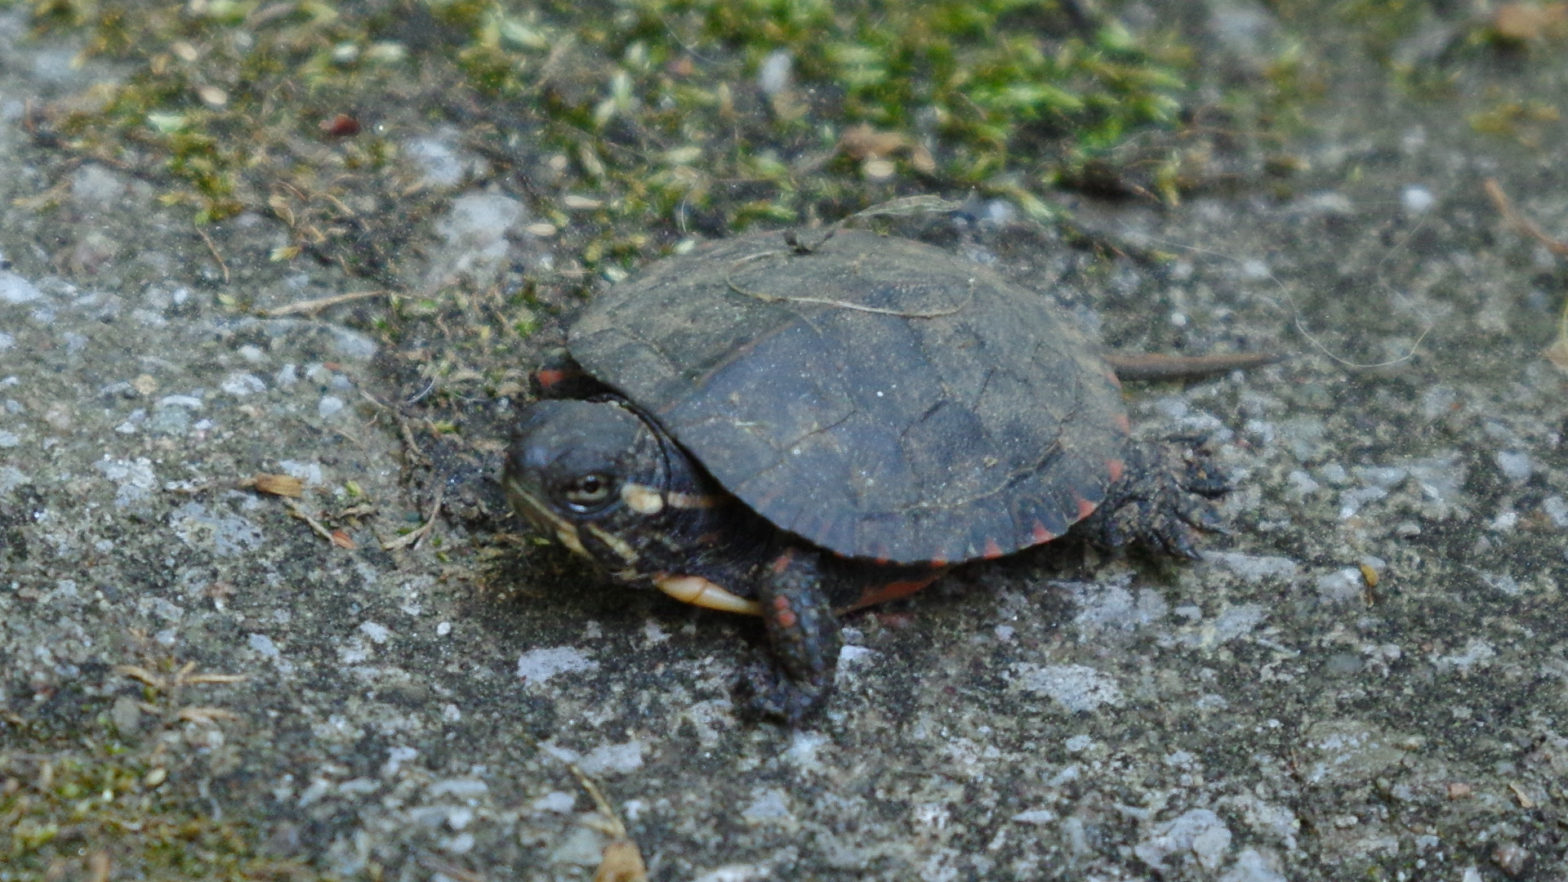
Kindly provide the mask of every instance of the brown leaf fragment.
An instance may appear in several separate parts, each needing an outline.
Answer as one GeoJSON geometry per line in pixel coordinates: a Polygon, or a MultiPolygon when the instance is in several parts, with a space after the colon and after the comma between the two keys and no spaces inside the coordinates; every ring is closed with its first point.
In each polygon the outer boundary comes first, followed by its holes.
{"type": "Polygon", "coordinates": [[[1568,373],[1568,336],[1560,333],[1549,346],[1543,350],[1544,357],[1554,366],[1560,370],[1568,373]]]}
{"type": "Polygon", "coordinates": [[[644,882],[648,879],[646,867],[635,842],[623,838],[613,840],[605,846],[600,863],[593,878],[594,882],[644,882]]]}
{"type": "Polygon", "coordinates": [[[323,120],[318,124],[322,133],[328,136],[337,138],[348,137],[359,134],[361,130],[361,124],[355,116],[345,113],[337,113],[330,119],[323,120]]]}
{"type": "Polygon", "coordinates": [[[1536,800],[1519,784],[1511,781],[1508,785],[1513,792],[1521,808],[1528,810],[1535,808],[1537,804],[1536,800]]]}
{"type": "Polygon", "coordinates": [[[598,823],[589,825],[598,828],[612,839],[602,850],[601,862],[594,875],[593,882],[647,882],[648,878],[646,867],[637,844],[630,837],[622,821],[600,788],[577,766],[569,763],[568,767],[593,801],[600,816],[598,823]]]}
{"type": "Polygon", "coordinates": [[[1568,34],[1568,3],[1562,2],[1546,3],[1514,2],[1499,5],[1492,14],[1490,24],[1493,35],[1499,40],[1517,43],[1537,42],[1562,37],[1568,34]]]}
{"type": "Polygon", "coordinates": [[[255,489],[258,493],[291,498],[298,498],[302,496],[303,488],[303,482],[298,478],[283,474],[259,473],[241,484],[243,486],[255,489]]]}
{"type": "Polygon", "coordinates": [[[1364,583],[1367,588],[1376,588],[1380,581],[1380,572],[1373,566],[1365,562],[1358,564],[1364,583]]]}
{"type": "Polygon", "coordinates": [[[883,158],[908,145],[908,139],[901,133],[875,129],[868,124],[862,123],[846,129],[839,138],[839,149],[853,159],[883,158]]]}
{"type": "Polygon", "coordinates": [[[95,850],[87,857],[87,874],[85,878],[91,882],[106,882],[110,879],[113,865],[107,851],[95,850]]]}
{"type": "Polygon", "coordinates": [[[930,174],[936,170],[936,164],[932,155],[924,145],[900,132],[875,129],[868,124],[862,123],[846,129],[839,138],[838,148],[842,153],[867,165],[878,165],[896,154],[906,153],[911,167],[922,174],[930,174]]]}

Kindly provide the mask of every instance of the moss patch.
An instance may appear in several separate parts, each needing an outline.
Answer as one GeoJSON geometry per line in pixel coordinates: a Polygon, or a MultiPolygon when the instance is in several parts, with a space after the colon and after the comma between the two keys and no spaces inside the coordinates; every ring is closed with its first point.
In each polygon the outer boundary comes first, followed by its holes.
{"type": "Polygon", "coordinates": [[[1169,198],[1178,177],[1152,165],[1177,165],[1180,152],[1122,154],[1133,134],[1178,128],[1194,54],[1171,30],[1136,34],[1110,16],[1089,19],[1073,4],[1011,0],[917,3],[646,0],[638,3],[537,4],[521,9],[493,2],[203,2],[177,5],[49,0],[33,6],[38,31],[85,35],[84,53],[128,64],[128,78],[48,109],[44,134],[71,152],[166,180],[165,202],[189,207],[198,224],[256,210],[287,222],[295,240],[280,259],[311,251],[371,274],[386,272],[423,205],[395,164],[395,135],[441,122],[455,123],[508,174],[521,177],[545,219],[593,220],[603,233],[583,248],[587,265],[641,253],[648,229],[673,222],[716,232],[755,223],[834,217],[898,193],[971,190],[1012,196],[1035,214],[1048,214],[1047,190],[1095,165],[1118,164],[1169,198]]]}
{"type": "Polygon", "coordinates": [[[314,877],[300,860],[258,853],[259,830],[246,819],[212,817],[206,758],[189,743],[207,740],[199,731],[190,739],[184,729],[217,729],[234,716],[219,708],[191,704],[181,696],[190,687],[235,680],[229,677],[206,677],[169,662],[157,669],[123,668],[109,674],[117,681],[126,676],[141,681],[141,688],[111,696],[84,692],[52,695],[20,712],[15,702],[0,721],[7,747],[0,751],[0,879],[104,879],[117,878],[254,880],[314,877]]]}

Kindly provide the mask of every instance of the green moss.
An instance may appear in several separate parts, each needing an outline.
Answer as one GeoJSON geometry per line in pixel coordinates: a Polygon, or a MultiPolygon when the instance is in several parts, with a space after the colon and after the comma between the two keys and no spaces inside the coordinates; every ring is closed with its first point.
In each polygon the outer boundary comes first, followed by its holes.
{"type": "Polygon", "coordinates": [[[31,720],[8,715],[0,725],[6,748],[0,751],[0,879],[91,878],[98,866],[112,868],[111,878],[246,880],[316,878],[301,862],[263,856],[256,851],[262,837],[251,823],[235,818],[219,820],[209,816],[197,784],[182,772],[198,777],[197,765],[168,752],[159,740],[124,740],[114,730],[102,698],[76,704],[70,719],[31,720]]]}
{"type": "MultiPolygon", "coordinates": [[[[1339,0],[1331,6],[1333,12],[1372,53],[1374,57],[1389,61],[1400,41],[1409,39],[1428,19],[1432,10],[1432,4],[1416,0],[1339,0]]],[[[1323,4],[1309,0],[1305,3],[1292,1],[1281,5],[1293,16],[1314,16],[1323,12],[1323,4]]]]}
{"type": "Polygon", "coordinates": [[[1561,113],[1557,105],[1533,99],[1503,100],[1483,111],[1472,114],[1467,119],[1472,129],[1478,132],[1510,138],[1530,146],[1538,147],[1545,143],[1561,119],[1561,113]]]}
{"type": "MultiPolygon", "coordinates": [[[[1110,10],[1085,20],[1078,5],[1045,0],[850,0],[589,0],[506,5],[496,0],[376,0],[348,5],[297,1],[174,3],[40,1],[33,6],[37,30],[84,38],[86,55],[112,58],[131,73],[115,84],[47,109],[44,132],[66,150],[163,183],[162,200],[205,226],[246,211],[273,216],[292,234],[272,260],[325,260],[394,289],[414,288],[431,217],[443,210],[448,193],[424,187],[398,161],[399,144],[410,135],[448,126],[487,164],[486,182],[524,198],[534,216],[558,229],[554,251],[573,259],[484,293],[457,284],[354,316],[391,342],[421,339],[459,365],[482,361],[479,345],[506,352],[547,313],[599,279],[615,279],[685,234],[722,235],[746,228],[838,219],[891,198],[926,193],[1007,197],[1036,219],[1054,218],[1053,191],[1063,186],[1085,186],[1173,201],[1203,176],[1204,151],[1183,147],[1196,54],[1173,30],[1130,31],[1110,10]]],[[[1272,124],[1267,113],[1234,114],[1244,128],[1272,124]]],[[[514,386],[516,378],[492,376],[480,391],[514,386]]],[[[440,381],[438,360],[426,359],[417,372],[440,381]]],[[[236,310],[249,308],[242,294],[227,300],[236,310]]]]}
{"type": "Polygon", "coordinates": [[[161,196],[163,204],[188,207],[197,224],[209,224],[248,210],[276,214],[292,227],[301,253],[331,242],[346,198],[385,185],[391,174],[386,144],[371,131],[350,142],[334,140],[323,128],[336,114],[355,111],[355,101],[400,56],[382,51],[366,36],[366,22],[340,17],[334,4],[299,2],[264,6],[255,2],[211,2],[199,4],[73,3],[55,0],[34,4],[34,28],[46,34],[86,30],[85,56],[109,58],[131,66],[130,76],[53,108],[44,120],[56,142],[69,151],[167,183],[161,196]]]}
{"type": "Polygon", "coordinates": [[[1111,20],[1085,27],[1051,2],[825,3],[764,0],[736,3],[667,0],[636,4],[603,33],[601,48],[624,59],[608,90],[580,100],[572,118],[586,129],[618,136],[605,125],[636,105],[644,132],[664,142],[697,145],[680,168],[655,168],[653,208],[678,201],[706,206],[713,172],[762,188],[774,206],[759,213],[754,202],[738,215],[789,221],[819,207],[847,199],[857,208],[887,195],[881,184],[856,179],[857,165],[837,147],[844,132],[858,123],[871,126],[903,148],[891,152],[900,190],[974,188],[997,193],[1021,185],[1037,195],[1086,159],[1104,156],[1140,126],[1172,126],[1177,116],[1190,54],[1171,34],[1138,39],[1111,20]],[[760,70],[787,58],[795,78],[787,91],[762,94],[754,82],[760,70]],[[799,155],[840,153],[824,179],[802,176],[799,155]]]}
{"type": "MultiPolygon", "coordinates": [[[[72,109],[54,120],[68,150],[169,176],[168,204],[187,205],[203,224],[250,210],[271,212],[291,224],[298,246],[281,257],[315,251],[369,273],[386,267],[340,244],[353,226],[332,210],[359,193],[398,191],[388,179],[395,149],[368,128],[341,142],[322,137],[322,123],[362,108],[408,120],[462,106],[471,129],[505,141],[512,132],[531,132],[535,149],[557,150],[570,163],[560,191],[602,194],[606,209],[593,220],[608,230],[644,229],[696,214],[707,227],[790,221],[860,208],[896,192],[959,190],[1029,194],[1029,205],[1043,206],[1047,188],[1091,160],[1109,161],[1132,132],[1176,124],[1192,54],[1171,34],[1134,35],[1111,18],[1086,23],[1050,0],[1016,0],[830,3],[823,0],[644,0],[635,3],[535,4],[524,9],[478,0],[354,4],[223,2],[149,7],[127,0],[35,2],[34,23],[42,31],[88,30],[88,53],[131,62],[136,72],[91,110],[72,109]],[[857,123],[871,126],[899,145],[870,179],[840,138],[857,123]],[[788,88],[765,95],[755,81],[764,64],[788,57],[795,72],[788,88]]],[[[614,244],[597,252],[613,258],[638,251],[614,244]]]]}

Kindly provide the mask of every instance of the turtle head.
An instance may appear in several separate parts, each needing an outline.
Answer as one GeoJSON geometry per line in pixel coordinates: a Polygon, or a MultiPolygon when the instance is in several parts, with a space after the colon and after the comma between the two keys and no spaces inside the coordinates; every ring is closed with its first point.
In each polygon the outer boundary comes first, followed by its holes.
{"type": "Polygon", "coordinates": [[[648,537],[658,534],[670,487],[670,456],[685,457],[648,419],[617,401],[544,400],[528,407],[507,452],[502,484],[515,511],[572,550],[592,559],[623,580],[632,580],[649,570],[642,548],[648,537]]]}

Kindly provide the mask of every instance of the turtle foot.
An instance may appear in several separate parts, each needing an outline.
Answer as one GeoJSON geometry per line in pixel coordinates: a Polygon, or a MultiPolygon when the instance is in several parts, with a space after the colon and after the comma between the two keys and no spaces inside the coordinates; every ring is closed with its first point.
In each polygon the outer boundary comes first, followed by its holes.
{"type": "Polygon", "coordinates": [[[763,566],[756,581],[760,611],[777,667],[752,674],[743,681],[754,708],[765,716],[780,719],[794,727],[821,708],[831,690],[841,643],[839,623],[822,589],[818,553],[792,547],[783,551],[763,566]]]}
{"type": "Polygon", "coordinates": [[[792,728],[801,728],[825,707],[832,686],[798,682],[792,679],[777,667],[766,664],[758,664],[746,673],[736,688],[746,710],[757,717],[783,723],[792,728]]]}
{"type": "Polygon", "coordinates": [[[1137,546],[1154,552],[1194,560],[1202,557],[1194,545],[1198,532],[1225,533],[1226,529],[1213,502],[1232,488],[1227,479],[1201,448],[1201,441],[1173,440],[1130,445],[1122,478],[1110,487],[1106,497],[1094,513],[1079,525],[1084,535],[1097,544],[1113,548],[1137,546]]]}

